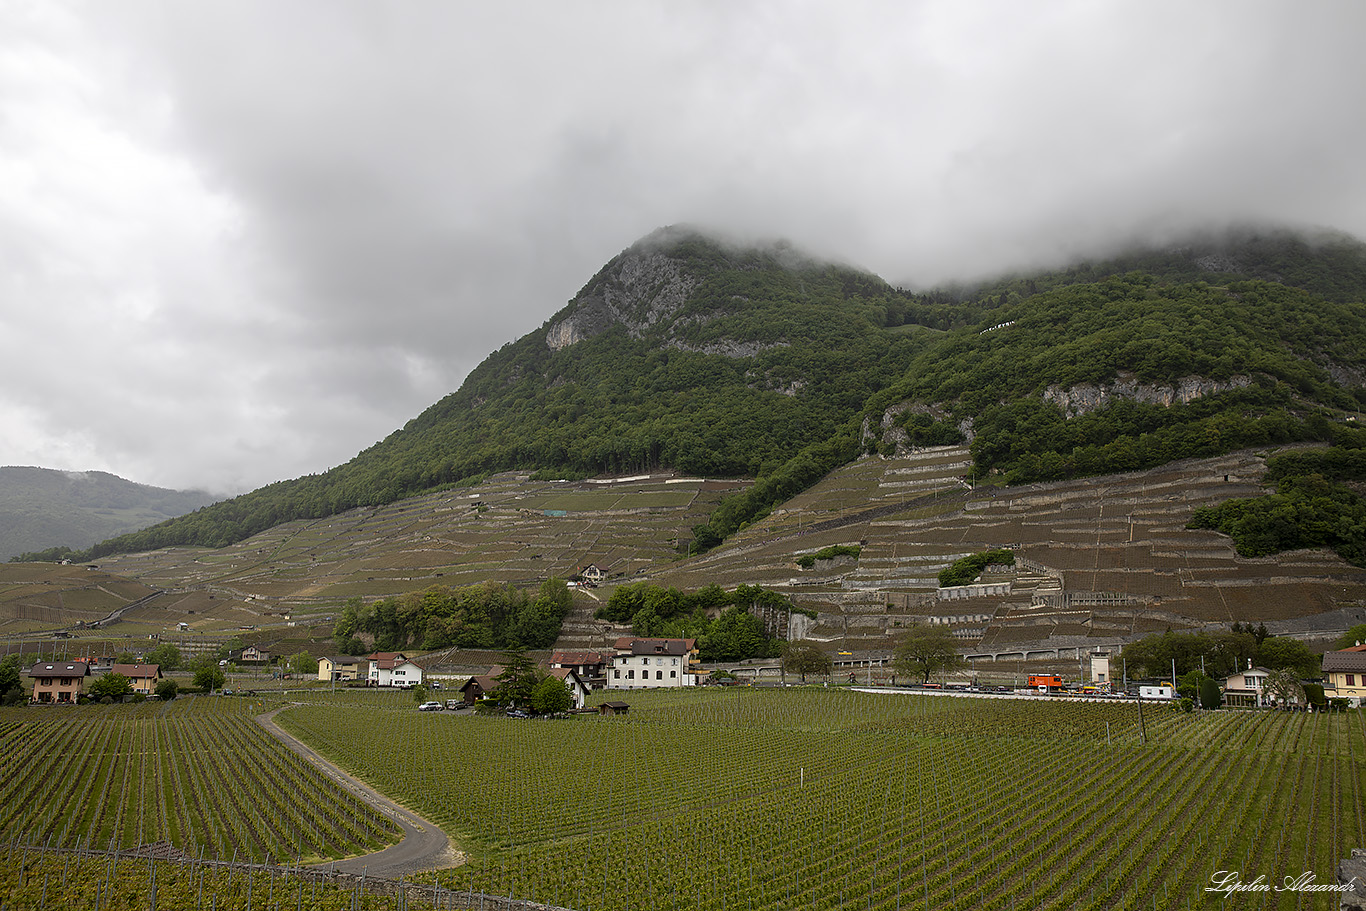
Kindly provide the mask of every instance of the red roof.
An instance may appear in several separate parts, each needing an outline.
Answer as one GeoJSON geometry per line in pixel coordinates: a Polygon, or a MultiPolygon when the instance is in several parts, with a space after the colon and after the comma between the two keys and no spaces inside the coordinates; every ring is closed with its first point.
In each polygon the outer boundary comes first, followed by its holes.
{"type": "Polygon", "coordinates": [[[58,662],[54,663],[39,663],[33,666],[27,674],[31,677],[64,678],[89,676],[90,671],[88,665],[82,662],[58,662]]]}
{"type": "Polygon", "coordinates": [[[1353,647],[1348,649],[1327,652],[1322,658],[1322,670],[1326,672],[1355,672],[1366,671],[1366,647],[1360,648],[1353,647]]]}
{"type": "Polygon", "coordinates": [[[157,664],[116,664],[111,667],[111,672],[122,675],[131,679],[160,678],[162,675],[157,664]]]}
{"type": "Polygon", "coordinates": [[[606,663],[610,656],[597,651],[579,650],[581,651],[562,651],[553,653],[550,663],[561,665],[585,665],[606,663]]]}
{"type": "Polygon", "coordinates": [[[695,647],[696,639],[639,638],[631,637],[622,637],[617,640],[616,645],[617,650],[635,655],[649,655],[653,654],[668,655],[682,655],[692,651],[695,647]]]}

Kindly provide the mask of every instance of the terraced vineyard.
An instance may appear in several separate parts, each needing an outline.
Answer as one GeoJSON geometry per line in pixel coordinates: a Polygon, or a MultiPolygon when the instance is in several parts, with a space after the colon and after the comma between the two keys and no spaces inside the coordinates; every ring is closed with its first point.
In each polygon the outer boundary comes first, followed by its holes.
{"type": "MultiPolygon", "coordinates": [[[[725,493],[745,487],[748,482],[680,478],[669,474],[576,482],[538,481],[512,473],[497,475],[476,486],[427,494],[382,507],[357,509],[315,521],[287,523],[232,546],[216,550],[182,547],[108,557],[100,562],[104,568],[155,587],[219,594],[218,605],[186,601],[182,610],[197,612],[178,617],[197,629],[228,605],[299,615],[335,613],[348,597],[378,598],[439,584],[458,586],[497,580],[532,585],[552,576],[567,578],[591,562],[614,575],[627,574],[674,558],[689,538],[691,526],[703,521],[725,493]]],[[[252,624],[270,622],[260,616],[252,624]]]]}
{"type": "Polygon", "coordinates": [[[100,849],[129,849],[164,841],[190,855],[247,861],[307,861],[356,854],[397,840],[398,828],[271,738],[251,717],[255,703],[224,699],[181,699],[169,704],[149,702],[140,706],[86,707],[49,710],[0,709],[0,754],[5,772],[0,778],[0,842],[100,849]]]}
{"type": "Polygon", "coordinates": [[[1255,559],[1240,558],[1226,536],[1184,527],[1194,508],[1256,493],[1269,449],[1177,462],[1146,472],[1008,488],[975,486],[967,447],[952,446],[857,459],[704,555],[680,555],[692,532],[726,494],[745,484],[659,475],[571,482],[540,481],[510,473],[490,477],[476,486],[436,492],[379,508],[358,509],[312,522],[292,522],[221,550],[177,548],[108,557],[98,571],[53,567],[40,579],[32,569],[0,569],[8,597],[0,599],[0,626],[21,633],[70,622],[73,607],[99,596],[111,611],[148,592],[164,591],[126,612],[117,628],[120,635],[160,635],[184,648],[253,628],[275,652],[293,652],[330,636],[333,618],[350,596],[373,599],[442,584],[456,586],[492,580],[532,586],[551,576],[569,577],[591,561],[612,576],[604,590],[580,594],[560,648],[600,648],[621,632],[592,621],[592,611],[615,583],[644,580],[685,590],[760,584],[821,615],[809,637],[863,654],[887,654],[891,635],[911,618],[932,617],[958,629],[966,649],[998,654],[1044,639],[1064,648],[1109,647],[1150,632],[1240,621],[1266,622],[1274,633],[1329,640],[1366,616],[1366,575],[1325,549],[1255,559]],[[1015,572],[991,580],[1009,588],[955,601],[938,599],[937,572],[963,555],[1010,546],[1018,558],[1015,572]],[[833,545],[859,545],[858,559],[822,561],[805,570],[796,561],[833,545]]]}
{"type": "MultiPolygon", "coordinates": [[[[1223,896],[1204,892],[1215,870],[1238,870],[1245,881],[1312,873],[1330,883],[1338,860],[1366,842],[1366,724],[1360,712],[1332,715],[1221,712],[1186,716],[1149,707],[1142,722],[1134,705],[876,695],[831,689],[735,690],[632,694],[630,716],[543,723],[413,711],[409,701],[378,694],[293,708],[278,717],[284,725],[391,795],[446,825],[473,859],[442,878],[450,886],[580,909],[917,908],[1212,908],[1223,896]]],[[[1222,907],[1335,908],[1323,894],[1273,893],[1231,897],[1222,907]]]]}

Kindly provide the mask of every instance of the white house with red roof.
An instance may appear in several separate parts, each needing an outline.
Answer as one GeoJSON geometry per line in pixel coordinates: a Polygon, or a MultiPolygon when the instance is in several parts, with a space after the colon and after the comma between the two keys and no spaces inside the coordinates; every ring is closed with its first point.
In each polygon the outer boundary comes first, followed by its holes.
{"type": "Polygon", "coordinates": [[[617,640],[608,686],[612,688],[667,688],[699,685],[705,678],[705,672],[695,665],[697,652],[695,639],[638,638],[624,637],[617,640]]]}
{"type": "Polygon", "coordinates": [[[421,685],[423,681],[423,669],[400,652],[377,652],[368,656],[369,664],[368,680],[371,686],[388,687],[411,687],[421,685]]]}

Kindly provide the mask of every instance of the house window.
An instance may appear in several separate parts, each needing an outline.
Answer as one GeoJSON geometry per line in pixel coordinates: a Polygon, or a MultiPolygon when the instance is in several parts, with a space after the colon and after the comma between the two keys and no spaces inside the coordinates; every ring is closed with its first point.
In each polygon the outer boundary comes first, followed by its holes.
{"type": "Polygon", "coordinates": [[[671,679],[676,678],[677,674],[676,670],[671,670],[670,673],[670,677],[671,679]]]}
{"type": "Polygon", "coordinates": [[[614,669],[613,673],[614,679],[619,679],[621,675],[619,669],[614,669]]]}
{"type": "Polygon", "coordinates": [[[1346,674],[1346,685],[1350,687],[1355,685],[1355,674],[1346,674]]]}
{"type": "Polygon", "coordinates": [[[663,678],[663,672],[661,671],[656,671],[656,679],[658,680],[662,680],[663,678]]]}
{"type": "Polygon", "coordinates": [[[628,679],[632,679],[632,681],[635,677],[634,670],[628,670],[628,676],[627,674],[628,679]]]}
{"type": "Polygon", "coordinates": [[[670,660],[673,666],[677,666],[678,662],[678,658],[674,658],[670,660]]]}

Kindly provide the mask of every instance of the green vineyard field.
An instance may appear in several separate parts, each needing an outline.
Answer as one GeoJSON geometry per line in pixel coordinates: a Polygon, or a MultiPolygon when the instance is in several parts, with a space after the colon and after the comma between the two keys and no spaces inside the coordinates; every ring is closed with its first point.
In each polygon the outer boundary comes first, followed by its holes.
{"type": "Polygon", "coordinates": [[[4,772],[0,780],[0,841],[62,848],[123,849],[165,842],[185,853],[222,860],[296,862],[341,857],[371,850],[398,840],[399,828],[280,744],[251,719],[260,706],[242,699],[187,698],[164,704],[153,700],[139,705],[0,709],[0,750],[4,772]]]}
{"type": "MultiPolygon", "coordinates": [[[[1337,894],[1288,891],[1225,895],[1205,891],[1217,870],[1275,884],[1307,874],[1331,884],[1339,860],[1366,843],[1366,720],[1359,711],[1333,714],[1220,711],[1191,715],[1124,704],[892,695],[814,688],[631,692],[629,715],[541,721],[416,711],[408,693],[311,693],[276,716],[279,723],[385,793],[444,826],[470,859],[459,867],[415,877],[419,883],[588,911],[767,909],[1016,909],[1337,908],[1337,894]]],[[[126,859],[38,854],[14,846],[124,847],[166,840],[191,855],[293,862],[365,851],[394,839],[387,824],[263,733],[252,716],[280,704],[239,699],[193,699],[161,704],[0,713],[5,776],[0,786],[1,906],[77,908],[145,908],[158,881],[161,907],[418,907],[403,897],[364,894],[260,871],[245,874],[126,859]]]]}
{"type": "Polygon", "coordinates": [[[1297,892],[1225,896],[1204,891],[1216,870],[1238,871],[1244,882],[1313,873],[1318,883],[1332,883],[1338,861],[1366,841],[1362,796],[1366,735],[1361,712],[1333,715],[1227,711],[1190,715],[1150,706],[1141,722],[1134,704],[901,696],[819,688],[776,690],[738,689],[630,694],[630,715],[546,722],[413,712],[410,703],[371,701],[360,724],[356,705],[310,705],[281,713],[283,725],[381,789],[446,826],[472,859],[451,874],[451,886],[590,911],[766,909],[1043,908],[1336,907],[1336,896],[1297,892]]]}

